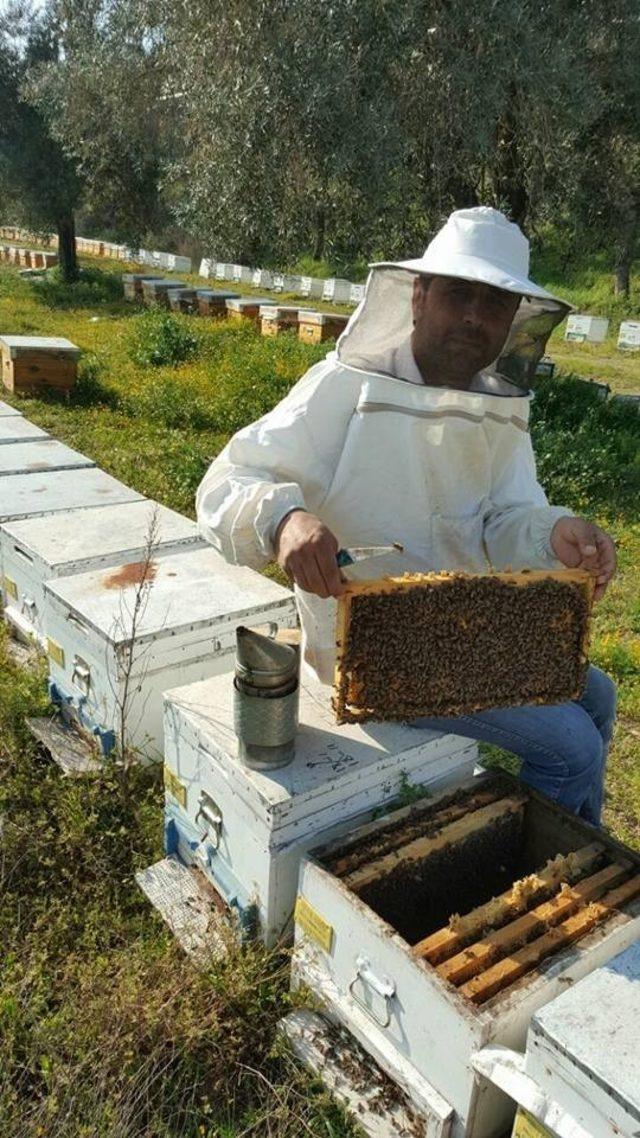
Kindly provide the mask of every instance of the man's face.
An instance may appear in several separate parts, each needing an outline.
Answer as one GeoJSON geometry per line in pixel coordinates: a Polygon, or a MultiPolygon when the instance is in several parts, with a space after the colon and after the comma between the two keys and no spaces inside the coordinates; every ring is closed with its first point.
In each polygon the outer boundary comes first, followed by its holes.
{"type": "Polygon", "coordinates": [[[458,278],[434,276],[425,282],[419,277],[414,281],[413,300],[414,330],[412,344],[415,358],[425,377],[437,382],[466,383],[479,371],[497,358],[505,342],[521,297],[486,284],[469,282],[458,278]]]}

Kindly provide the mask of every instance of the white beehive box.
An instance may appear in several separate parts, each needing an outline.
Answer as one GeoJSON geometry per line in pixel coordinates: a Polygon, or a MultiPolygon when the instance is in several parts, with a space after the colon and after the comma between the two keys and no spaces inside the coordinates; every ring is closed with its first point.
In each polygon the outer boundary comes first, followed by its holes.
{"type": "Polygon", "coordinates": [[[356,305],[360,303],[364,299],[365,291],[365,284],[351,284],[349,303],[356,305]]]}
{"type": "MultiPolygon", "coordinates": [[[[484,891],[474,903],[487,902],[500,890],[487,883],[488,874],[501,871],[499,830],[483,845],[482,826],[478,825],[478,840],[455,855],[442,830],[425,830],[415,845],[443,842],[441,860],[421,877],[418,848],[413,857],[401,851],[379,860],[387,862],[384,890],[378,893],[377,911],[332,867],[332,859],[342,860],[364,838],[375,846],[368,863],[359,866],[361,880],[369,865],[375,866],[383,830],[395,826],[399,820],[393,814],[302,858],[296,912],[296,936],[292,966],[294,983],[309,986],[332,1017],[345,1026],[394,1080],[410,1093],[413,1085],[430,1085],[435,1098],[453,1110],[450,1128],[443,1111],[430,1111],[428,1101],[416,1102],[429,1120],[432,1138],[497,1138],[507,1132],[514,1115],[514,1103],[475,1073],[472,1060],[478,1052],[498,1045],[522,1052],[532,1015],[558,995],[636,941],[640,932],[640,900],[637,895],[622,911],[612,909],[609,918],[576,941],[560,940],[557,951],[478,1006],[412,950],[412,943],[399,932],[397,926],[435,928],[424,923],[429,912],[425,898],[437,878],[449,915],[459,912],[459,899],[475,880],[484,891]],[[395,909],[394,924],[384,918],[385,905],[395,909]]],[[[580,849],[600,839],[615,858],[621,855],[638,865],[637,857],[525,787],[513,791],[527,798],[524,827],[514,827],[515,846],[506,856],[508,864],[527,867],[528,873],[558,854],[580,849]],[[519,848],[515,863],[509,860],[519,848]]],[[[471,781],[472,794],[491,788],[495,776],[490,773],[471,781]]],[[[414,818],[438,809],[438,799],[416,804],[414,818]]],[[[456,928],[439,917],[434,927],[456,928]]],[[[470,815],[466,814],[460,824],[468,829],[470,815]]]]}
{"type": "MultiPolygon", "coordinates": [[[[78,470],[94,467],[95,463],[90,459],[60,442],[45,435],[43,439],[37,439],[22,443],[16,442],[10,446],[0,447],[0,479],[9,475],[13,476],[32,473],[51,472],[68,469],[78,470]]],[[[79,479],[83,476],[78,474],[79,479]]]]}
{"type": "Polygon", "coordinates": [[[51,437],[48,433],[21,416],[0,416],[0,445],[5,444],[24,443],[51,437]]]}
{"type": "Polygon", "coordinates": [[[136,628],[132,623],[139,582],[139,568],[126,565],[49,582],[45,587],[45,622],[53,696],[82,726],[108,740],[119,731],[120,710],[128,684],[130,702],[127,711],[127,746],[149,759],[159,759],[163,754],[162,693],[179,683],[192,682],[231,669],[234,657],[237,625],[294,627],[297,619],[292,593],[252,570],[228,565],[216,551],[207,548],[165,557],[155,565],[136,628]]]}
{"type": "Polygon", "coordinates": [[[3,571],[3,587],[6,619],[24,636],[32,636],[44,645],[46,630],[44,624],[44,586],[47,581],[105,568],[126,562],[137,562],[142,559],[153,529],[153,560],[205,544],[194,522],[152,501],[142,500],[118,505],[98,507],[18,521],[0,526],[0,561],[3,571]]]}
{"type": "Polygon", "coordinates": [[[323,279],[306,276],[302,276],[301,281],[300,292],[303,297],[314,298],[322,298],[325,282],[323,279]]]}
{"type": "Polygon", "coordinates": [[[600,343],[606,339],[609,323],[609,319],[581,314],[570,314],[567,321],[565,336],[565,341],[600,343]]]}
{"type": "Polygon", "coordinates": [[[198,274],[201,278],[208,279],[215,271],[215,261],[208,258],[203,258],[200,262],[198,274]]]}
{"type": "Polygon", "coordinates": [[[167,268],[172,271],[190,273],[192,265],[191,259],[188,257],[171,253],[167,255],[167,268]]]}
{"type": "Polygon", "coordinates": [[[300,293],[302,280],[302,276],[286,273],[273,273],[273,291],[277,292],[300,293]]]}
{"type": "Polygon", "coordinates": [[[525,1069],[546,1102],[553,1102],[574,1125],[576,1132],[594,1138],[634,1138],[640,1130],[640,941],[565,992],[535,1015],[528,1034],[525,1069]]]}
{"type": "Polygon", "coordinates": [[[640,321],[626,321],[621,323],[618,336],[617,347],[624,350],[640,350],[640,321]]]}
{"type": "Polygon", "coordinates": [[[273,286],[273,271],[259,268],[254,270],[253,269],[251,283],[254,288],[265,288],[269,291],[273,286]]]}
{"type": "Polygon", "coordinates": [[[325,281],[322,296],[322,300],[329,301],[338,304],[350,302],[352,284],[347,280],[336,278],[332,278],[325,281]]]}
{"type": "Polygon", "coordinates": [[[0,417],[22,417],[21,412],[6,402],[0,401],[0,417]]]}
{"type": "Polygon", "coordinates": [[[62,470],[44,474],[33,473],[0,477],[0,523],[31,517],[94,506],[105,506],[119,503],[142,500],[143,496],[95,466],[81,470],[62,470]]]}
{"type": "Polygon", "coordinates": [[[165,783],[167,790],[167,852],[201,868],[228,903],[234,906],[247,926],[257,918],[261,934],[269,945],[290,933],[300,858],[307,849],[331,837],[344,834],[398,794],[404,778],[410,784],[433,785],[474,768],[477,746],[457,736],[412,728],[404,724],[348,725],[337,727],[330,706],[331,688],[307,680],[300,693],[300,720],[294,761],[288,766],[268,773],[248,769],[237,759],[237,739],[234,732],[232,675],[227,674],[165,694],[165,783]],[[223,819],[215,834],[202,818],[202,805],[217,809],[223,819]]]}

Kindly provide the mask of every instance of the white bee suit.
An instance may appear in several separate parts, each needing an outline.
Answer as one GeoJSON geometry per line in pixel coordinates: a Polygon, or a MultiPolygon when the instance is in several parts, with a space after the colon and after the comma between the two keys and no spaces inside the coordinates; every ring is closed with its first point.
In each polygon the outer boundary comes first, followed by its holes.
{"type": "MultiPolygon", "coordinates": [[[[555,520],[573,511],[550,505],[537,479],[528,425],[531,393],[507,379],[494,367],[476,375],[469,390],[424,385],[411,352],[411,289],[416,261],[410,265],[374,266],[364,298],[339,341],[337,351],[309,370],[282,402],[260,420],[238,432],[209,469],[197,493],[197,510],[202,533],[229,561],[259,569],[274,557],[273,538],[281,519],[296,506],[322,518],[342,547],[399,543],[428,570],[556,567],[549,539],[555,520]]],[[[336,603],[296,589],[307,664],[325,684],[333,681],[336,603]]],[[[539,345],[566,313],[568,306],[546,295],[521,301],[503,357],[509,363],[509,344],[539,345]]],[[[522,290],[522,281],[517,279],[511,290],[522,290]]]]}

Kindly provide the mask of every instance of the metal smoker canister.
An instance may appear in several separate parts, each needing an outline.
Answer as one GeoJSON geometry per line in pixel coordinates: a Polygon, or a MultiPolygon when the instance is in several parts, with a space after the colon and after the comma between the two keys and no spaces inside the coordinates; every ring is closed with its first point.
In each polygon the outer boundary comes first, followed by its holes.
{"type": "Polygon", "coordinates": [[[239,758],[250,768],[260,770],[273,770],[289,764],[294,758],[299,705],[298,654],[295,648],[278,642],[240,625],[236,633],[236,669],[234,683],[234,724],[239,743],[239,758]]]}

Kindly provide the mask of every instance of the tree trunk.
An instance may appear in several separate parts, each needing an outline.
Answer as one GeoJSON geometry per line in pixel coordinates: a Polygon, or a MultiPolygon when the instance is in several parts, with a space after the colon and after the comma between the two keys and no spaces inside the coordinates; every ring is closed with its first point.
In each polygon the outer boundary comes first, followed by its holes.
{"type": "Polygon", "coordinates": [[[622,214],[620,229],[615,247],[614,280],[614,293],[628,298],[630,294],[630,276],[632,264],[634,259],[637,229],[637,215],[633,206],[629,205],[622,214]]]}
{"type": "Polygon", "coordinates": [[[65,283],[72,283],[78,279],[78,268],[76,247],[75,224],[74,214],[70,214],[59,219],[57,224],[58,240],[58,254],[62,278],[65,283]]]}
{"type": "Polygon", "coordinates": [[[321,260],[324,258],[326,229],[326,215],[324,206],[318,206],[316,210],[316,225],[315,244],[313,254],[314,260],[321,260]]]}
{"type": "Polygon", "coordinates": [[[507,95],[507,107],[498,125],[497,142],[497,160],[495,172],[495,190],[498,198],[506,201],[511,220],[524,229],[529,203],[522,165],[518,151],[517,140],[518,133],[513,108],[516,96],[515,88],[511,88],[507,95]]]}

